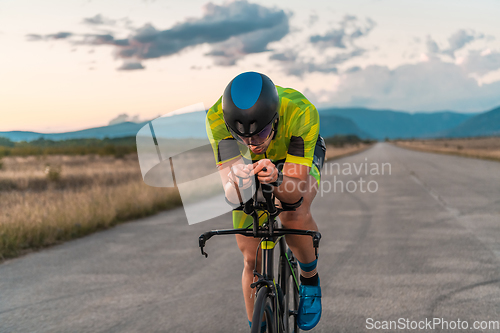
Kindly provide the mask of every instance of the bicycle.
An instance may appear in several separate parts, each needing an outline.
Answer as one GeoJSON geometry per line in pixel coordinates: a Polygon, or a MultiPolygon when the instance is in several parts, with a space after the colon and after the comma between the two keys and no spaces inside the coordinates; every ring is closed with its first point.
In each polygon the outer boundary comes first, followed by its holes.
{"type": "Polygon", "coordinates": [[[253,218],[253,229],[237,229],[215,230],[206,232],[199,237],[199,245],[202,253],[207,259],[208,255],[204,250],[207,241],[215,235],[233,235],[238,234],[249,237],[261,238],[256,254],[256,266],[259,247],[262,254],[262,274],[258,273],[255,266],[253,274],[258,280],[251,284],[251,288],[257,288],[251,329],[251,333],[260,333],[263,320],[265,324],[267,333],[298,333],[297,319],[299,300],[299,287],[297,261],[286,244],[284,236],[290,234],[311,236],[315,250],[316,258],[318,257],[318,249],[321,235],[318,231],[278,228],[276,219],[281,212],[295,210],[302,204],[303,198],[294,204],[281,203],[281,207],[275,206],[275,198],[272,192],[273,187],[268,184],[261,184],[255,179],[256,190],[251,199],[244,203],[240,201],[240,205],[234,209],[242,210],[253,218]],[[278,284],[274,277],[274,248],[278,242],[279,247],[278,284]],[[267,220],[259,227],[259,217],[257,210],[267,215],[267,220]],[[256,200],[259,184],[262,188],[262,192],[265,202],[256,200]]]}

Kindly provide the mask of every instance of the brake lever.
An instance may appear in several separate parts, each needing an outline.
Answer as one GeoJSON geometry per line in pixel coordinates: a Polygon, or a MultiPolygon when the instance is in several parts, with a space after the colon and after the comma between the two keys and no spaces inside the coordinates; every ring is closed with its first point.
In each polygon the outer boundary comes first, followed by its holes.
{"type": "Polygon", "coordinates": [[[207,254],[204,250],[205,244],[207,239],[206,239],[204,234],[199,237],[199,246],[201,250],[201,254],[205,256],[206,259],[208,256],[208,252],[207,254]]]}
{"type": "Polygon", "coordinates": [[[201,254],[205,256],[205,258],[208,258],[208,253],[204,252],[203,247],[201,247],[201,254]]]}

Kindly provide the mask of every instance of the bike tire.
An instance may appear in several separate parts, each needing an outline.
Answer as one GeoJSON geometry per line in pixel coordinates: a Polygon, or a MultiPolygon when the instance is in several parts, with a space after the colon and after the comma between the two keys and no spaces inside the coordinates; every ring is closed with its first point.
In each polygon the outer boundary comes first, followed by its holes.
{"type": "Polygon", "coordinates": [[[297,264],[297,262],[290,249],[288,249],[287,252],[288,260],[290,264],[287,261],[286,265],[287,269],[284,278],[284,283],[286,291],[284,295],[284,308],[285,312],[284,315],[284,319],[286,322],[286,333],[299,333],[300,331],[297,322],[297,317],[299,302],[299,294],[298,287],[295,280],[299,278],[297,264]]]}
{"type": "Polygon", "coordinates": [[[263,318],[266,322],[266,333],[277,333],[275,323],[275,316],[273,302],[274,298],[270,295],[268,287],[263,287],[258,291],[254,306],[254,309],[252,321],[251,333],[261,333],[261,329],[263,318]]]}

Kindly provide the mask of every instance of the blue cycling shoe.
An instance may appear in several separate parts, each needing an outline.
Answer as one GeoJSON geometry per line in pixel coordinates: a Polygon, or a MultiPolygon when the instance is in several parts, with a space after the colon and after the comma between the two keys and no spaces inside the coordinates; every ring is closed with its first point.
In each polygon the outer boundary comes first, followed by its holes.
{"type": "Polygon", "coordinates": [[[297,323],[300,329],[305,330],[305,331],[310,330],[316,326],[320,320],[322,311],[321,300],[321,288],[318,281],[318,286],[301,285],[299,291],[300,299],[298,311],[297,323]]]}

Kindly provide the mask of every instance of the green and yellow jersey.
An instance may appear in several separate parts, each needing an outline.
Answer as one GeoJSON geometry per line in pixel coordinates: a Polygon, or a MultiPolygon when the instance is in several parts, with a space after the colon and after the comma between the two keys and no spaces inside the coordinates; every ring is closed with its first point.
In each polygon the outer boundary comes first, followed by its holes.
{"type": "MultiPolygon", "coordinates": [[[[284,162],[293,163],[312,167],[314,152],[319,133],[319,115],[315,106],[305,98],[303,94],[293,89],[276,86],[280,100],[279,121],[277,131],[266,152],[266,155],[262,154],[258,155],[251,153],[252,162],[265,158],[265,156],[273,162],[278,165],[284,162]]],[[[221,164],[240,156],[240,151],[243,147],[239,146],[233,138],[227,128],[224,121],[222,107],[222,97],[207,111],[207,132],[211,142],[217,164],[221,164]]]]}

